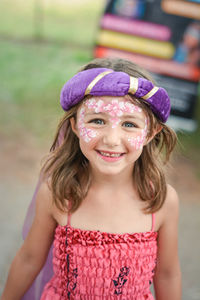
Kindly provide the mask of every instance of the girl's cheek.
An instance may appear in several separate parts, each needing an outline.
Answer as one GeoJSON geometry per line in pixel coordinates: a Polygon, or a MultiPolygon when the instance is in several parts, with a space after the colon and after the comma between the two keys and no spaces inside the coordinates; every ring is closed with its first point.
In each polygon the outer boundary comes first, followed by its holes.
{"type": "Polygon", "coordinates": [[[81,138],[87,143],[88,143],[95,138],[98,134],[98,132],[92,129],[88,128],[85,127],[84,118],[85,113],[85,109],[83,107],[80,111],[80,115],[78,123],[79,132],[80,134],[80,138],[81,138]]]}
{"type": "Polygon", "coordinates": [[[88,143],[95,139],[97,136],[98,134],[99,133],[94,130],[87,128],[83,126],[84,127],[82,127],[78,130],[80,130],[80,135],[84,141],[84,142],[88,143]]]}
{"type": "Polygon", "coordinates": [[[140,134],[139,134],[135,137],[128,136],[128,141],[132,148],[134,148],[136,150],[141,150],[143,147],[144,143],[146,139],[147,133],[147,122],[145,119],[145,125],[144,129],[142,129],[140,134]]]}
{"type": "Polygon", "coordinates": [[[136,150],[141,150],[143,145],[143,139],[141,135],[138,135],[138,136],[134,138],[132,137],[128,137],[128,141],[132,148],[134,148],[136,150]]]}

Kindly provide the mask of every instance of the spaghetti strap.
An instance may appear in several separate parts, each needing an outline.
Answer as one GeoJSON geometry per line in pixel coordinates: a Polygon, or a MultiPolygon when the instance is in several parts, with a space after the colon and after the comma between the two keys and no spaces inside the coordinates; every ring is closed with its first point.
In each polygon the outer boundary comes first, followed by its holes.
{"type": "Polygon", "coordinates": [[[152,226],[151,231],[153,232],[155,229],[155,213],[152,213],[152,226]]]}

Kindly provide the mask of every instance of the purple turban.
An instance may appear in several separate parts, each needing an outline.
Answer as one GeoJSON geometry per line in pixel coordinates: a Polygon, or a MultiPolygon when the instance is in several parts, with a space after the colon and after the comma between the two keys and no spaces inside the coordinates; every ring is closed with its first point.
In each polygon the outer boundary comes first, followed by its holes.
{"type": "Polygon", "coordinates": [[[88,95],[97,96],[124,96],[128,94],[132,94],[138,99],[142,99],[146,101],[153,112],[162,122],[166,122],[170,112],[170,100],[168,95],[165,89],[161,87],[154,86],[152,82],[146,79],[142,78],[137,78],[129,76],[126,72],[116,72],[111,69],[103,68],[93,68],[91,69],[85,70],[78,73],[74,76],[68,81],[64,85],[61,92],[60,101],[62,108],[66,111],[81,101],[84,97],[88,95]]]}

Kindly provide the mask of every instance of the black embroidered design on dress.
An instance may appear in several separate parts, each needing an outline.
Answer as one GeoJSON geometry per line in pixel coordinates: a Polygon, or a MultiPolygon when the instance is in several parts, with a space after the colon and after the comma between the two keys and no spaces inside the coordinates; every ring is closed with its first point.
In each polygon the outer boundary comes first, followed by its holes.
{"type": "MultiPolygon", "coordinates": [[[[70,299],[70,296],[73,290],[75,290],[75,289],[77,285],[78,269],[76,268],[73,269],[71,273],[71,276],[70,275],[70,262],[69,255],[68,253],[66,257],[67,265],[67,298],[70,299]],[[71,277],[71,279],[69,278],[71,277]]],[[[66,248],[68,244],[67,241],[67,227],[66,229],[66,248]]]]}
{"type": "MultiPolygon", "coordinates": [[[[155,259],[155,266],[153,270],[152,269],[153,276],[151,277],[154,277],[155,273],[156,263],[157,265],[157,259],[155,259]]],[[[151,285],[153,281],[154,280],[149,280],[149,285],[151,285]]]]}
{"type": "Polygon", "coordinates": [[[128,280],[127,277],[130,271],[130,268],[125,266],[121,268],[120,271],[119,276],[118,274],[117,280],[113,279],[114,287],[115,285],[115,290],[114,294],[117,295],[121,295],[122,293],[122,289],[127,280],[128,280]]]}

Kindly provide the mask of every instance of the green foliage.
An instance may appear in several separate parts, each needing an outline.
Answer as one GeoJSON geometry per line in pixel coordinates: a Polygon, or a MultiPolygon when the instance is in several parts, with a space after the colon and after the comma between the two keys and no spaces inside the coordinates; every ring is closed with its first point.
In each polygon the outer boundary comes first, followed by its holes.
{"type": "Polygon", "coordinates": [[[75,43],[80,46],[92,45],[93,43],[98,23],[103,7],[103,1],[81,0],[31,0],[27,1],[21,0],[0,0],[0,35],[6,37],[11,37],[23,39],[37,39],[48,40],[71,43],[75,43]]]}
{"type": "Polygon", "coordinates": [[[65,81],[71,77],[80,67],[91,59],[92,55],[91,50],[71,49],[56,45],[36,44],[18,44],[6,41],[2,42],[0,56],[0,64],[1,68],[0,77],[0,111],[3,112],[0,122],[0,130],[11,134],[22,128],[30,130],[34,134],[41,134],[48,129],[50,120],[57,118],[62,113],[59,104],[59,96],[60,90],[65,81]]]}
{"type": "Polygon", "coordinates": [[[198,152],[200,149],[200,125],[199,127],[200,121],[200,85],[199,83],[198,90],[198,95],[197,102],[195,108],[195,119],[197,122],[197,129],[193,132],[192,133],[186,132],[180,132],[178,133],[178,137],[181,143],[181,148],[183,152],[183,153],[196,156],[196,153],[198,157],[197,159],[199,162],[200,164],[200,159],[199,152],[198,152]]]}

